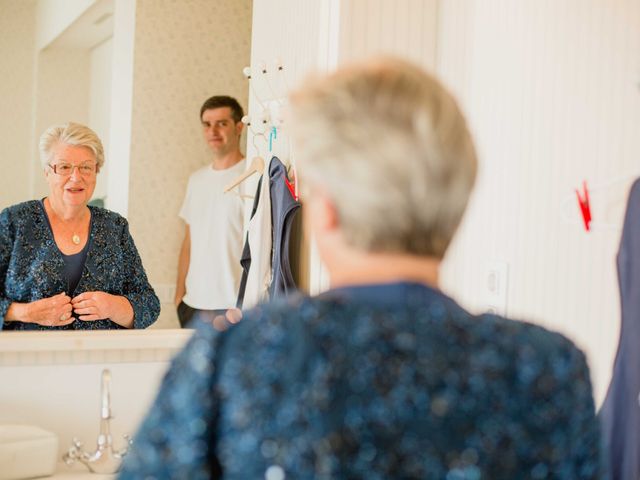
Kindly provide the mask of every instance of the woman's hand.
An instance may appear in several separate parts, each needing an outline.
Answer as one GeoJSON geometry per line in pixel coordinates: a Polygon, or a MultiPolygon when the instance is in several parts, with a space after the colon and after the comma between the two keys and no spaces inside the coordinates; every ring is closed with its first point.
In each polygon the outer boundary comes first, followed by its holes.
{"type": "Polygon", "coordinates": [[[71,303],[74,313],[78,316],[79,320],[86,321],[92,321],[104,319],[109,319],[116,323],[130,329],[133,325],[134,314],[133,309],[129,301],[123,296],[112,295],[104,292],[95,291],[93,292],[85,292],[71,299],[71,303]]]}
{"type": "Polygon", "coordinates": [[[54,296],[27,303],[21,303],[15,302],[10,305],[5,318],[10,321],[19,321],[27,323],[33,323],[45,326],[62,326],[70,324],[75,320],[72,316],[72,311],[71,298],[63,292],[54,296]]]}

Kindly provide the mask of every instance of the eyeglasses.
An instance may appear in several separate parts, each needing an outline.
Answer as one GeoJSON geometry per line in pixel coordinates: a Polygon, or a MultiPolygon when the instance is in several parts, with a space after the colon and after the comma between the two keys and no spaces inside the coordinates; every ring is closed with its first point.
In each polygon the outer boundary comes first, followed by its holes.
{"type": "Polygon", "coordinates": [[[48,164],[51,169],[57,174],[61,176],[70,176],[72,173],[74,168],[76,168],[81,176],[92,176],[96,174],[97,170],[97,165],[93,163],[87,163],[79,165],[74,165],[67,163],[58,163],[56,164],[48,164]]]}

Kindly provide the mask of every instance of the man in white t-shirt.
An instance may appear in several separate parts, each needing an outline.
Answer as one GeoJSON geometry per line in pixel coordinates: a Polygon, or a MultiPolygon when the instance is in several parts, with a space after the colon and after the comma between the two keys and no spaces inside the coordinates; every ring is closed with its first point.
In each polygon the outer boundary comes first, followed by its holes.
{"type": "Polygon", "coordinates": [[[243,203],[239,195],[222,193],[224,187],[245,171],[244,157],[240,149],[240,139],[243,127],[243,111],[236,99],[226,96],[214,96],[205,101],[201,108],[200,115],[205,140],[212,151],[212,163],[196,171],[190,176],[185,197],[179,215],[186,223],[185,234],[179,257],[175,302],[181,326],[186,326],[195,314],[200,313],[210,319],[235,306],[242,270],[239,262],[243,245],[243,203]]]}

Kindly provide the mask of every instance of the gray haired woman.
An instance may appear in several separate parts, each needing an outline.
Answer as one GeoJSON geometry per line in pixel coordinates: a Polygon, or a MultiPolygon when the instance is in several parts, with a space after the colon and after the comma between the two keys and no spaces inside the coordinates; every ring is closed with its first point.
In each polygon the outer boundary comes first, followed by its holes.
{"type": "Polygon", "coordinates": [[[146,328],[158,319],[159,301],[149,283],[125,219],[114,212],[88,205],[95,188],[97,175],[104,163],[103,146],[98,136],[87,127],[74,122],[50,127],[40,138],[40,156],[49,190],[47,197],[18,204],[4,209],[0,214],[0,324],[4,330],[84,330],[130,328],[146,328]]]}
{"type": "Polygon", "coordinates": [[[438,288],[438,268],[464,211],[476,174],[476,155],[465,121],[452,96],[430,75],[403,60],[383,59],[345,68],[325,78],[308,81],[291,97],[293,136],[304,195],[305,220],[331,278],[331,290],[313,298],[296,296],[247,311],[243,320],[223,333],[203,327],[173,363],[155,403],[134,440],[134,452],[127,458],[121,478],[338,479],[515,479],[534,478],[593,479],[602,477],[599,435],[585,357],[567,338],[539,327],[491,315],[473,316],[438,288]]]}

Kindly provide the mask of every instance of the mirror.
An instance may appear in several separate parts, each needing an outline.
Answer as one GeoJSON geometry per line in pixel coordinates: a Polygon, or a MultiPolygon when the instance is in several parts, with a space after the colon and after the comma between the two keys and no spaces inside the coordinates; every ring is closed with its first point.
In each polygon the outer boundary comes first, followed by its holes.
{"type": "Polygon", "coordinates": [[[194,1],[176,3],[121,0],[94,0],[63,2],[57,0],[7,1],[1,3],[3,30],[3,62],[14,75],[1,89],[20,116],[14,126],[0,133],[0,145],[5,146],[3,159],[14,178],[0,192],[0,208],[30,199],[41,199],[49,193],[39,161],[37,145],[39,136],[48,126],[72,120],[87,125],[97,133],[104,145],[106,162],[99,174],[92,202],[118,212],[128,219],[131,232],[149,278],[162,304],[161,315],[152,328],[178,328],[174,297],[178,256],[184,232],[184,223],[178,216],[190,173],[211,162],[211,152],[203,138],[198,111],[204,100],[213,95],[222,94],[236,97],[246,111],[248,107],[248,83],[241,70],[250,63],[252,0],[194,1]],[[16,90],[18,81],[28,86],[16,90]]]}

